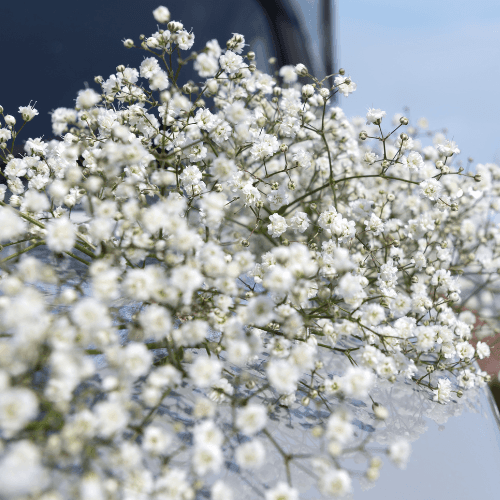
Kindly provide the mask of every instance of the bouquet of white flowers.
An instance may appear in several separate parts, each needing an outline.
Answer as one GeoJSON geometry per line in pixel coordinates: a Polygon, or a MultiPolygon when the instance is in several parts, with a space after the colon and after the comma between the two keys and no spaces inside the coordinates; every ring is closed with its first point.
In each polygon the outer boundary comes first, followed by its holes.
{"type": "Polygon", "coordinates": [[[195,38],[161,6],[152,13],[165,27],[140,41],[148,55],[138,69],[120,65],[110,78],[95,77],[97,89],[80,90],[74,109],[57,108],[52,114],[53,132],[63,140],[26,139],[24,157],[11,155],[21,129],[38,114],[33,105],[19,107],[23,125],[16,130],[16,119],[1,109],[0,149],[7,186],[0,184],[0,498],[44,499],[231,499],[235,489],[248,498],[293,500],[311,480],[326,497],[350,493],[353,472],[372,482],[379,476],[381,450],[403,468],[410,454],[409,435],[384,433],[383,448],[373,446],[379,429],[388,429],[392,411],[384,404],[384,390],[397,385],[421,393],[435,407],[455,405],[465,389],[484,385],[489,378],[473,362],[490,354],[486,342],[470,343],[474,332],[494,328],[495,316],[481,317],[464,308],[472,296],[494,289],[499,263],[500,230],[487,215],[498,208],[500,168],[494,164],[477,165],[475,175],[454,164],[457,146],[437,133],[433,145],[423,146],[406,116],[397,117],[392,131],[383,130],[385,111],[370,109],[365,120],[347,120],[341,109],[328,103],[336,93],[351,94],[357,85],[340,69],[333,87],[309,74],[304,65],[282,67],[272,76],[256,70],[255,53],[245,51],[245,36],[235,33],[223,49],[213,39],[199,52],[189,52],[195,38]],[[192,63],[202,82],[181,83],[182,68],[192,63]],[[303,440],[313,442],[313,454],[300,449],[303,440]],[[354,455],[361,456],[355,472],[349,462],[354,455]]]}

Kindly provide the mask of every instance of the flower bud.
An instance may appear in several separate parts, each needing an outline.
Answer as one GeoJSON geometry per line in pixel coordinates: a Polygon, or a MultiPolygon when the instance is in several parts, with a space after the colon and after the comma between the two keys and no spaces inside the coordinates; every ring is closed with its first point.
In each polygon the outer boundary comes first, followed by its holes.
{"type": "Polygon", "coordinates": [[[256,65],[254,64],[250,64],[248,67],[249,71],[254,72],[256,71],[256,65]]]}
{"type": "Polygon", "coordinates": [[[11,127],[15,125],[16,121],[15,117],[11,115],[6,115],[5,114],[4,119],[7,125],[11,127]]]}
{"type": "Polygon", "coordinates": [[[303,76],[303,77],[308,75],[308,71],[307,67],[303,64],[300,63],[295,66],[295,71],[299,76],[303,76]]]}
{"type": "Polygon", "coordinates": [[[408,125],[409,121],[408,118],[403,116],[404,117],[401,117],[399,121],[400,121],[400,124],[405,126],[408,125]]]}
{"type": "Polygon", "coordinates": [[[129,49],[134,47],[134,41],[131,39],[127,39],[123,41],[124,46],[129,49]]]}
{"type": "Polygon", "coordinates": [[[214,190],[219,193],[223,191],[223,186],[221,184],[217,183],[216,185],[215,183],[214,190]]]}
{"type": "Polygon", "coordinates": [[[458,398],[461,398],[463,396],[463,392],[462,390],[458,390],[456,393],[458,398]]]}
{"type": "Polygon", "coordinates": [[[0,114],[3,114],[4,109],[3,106],[0,105],[0,114]]]}
{"type": "Polygon", "coordinates": [[[407,134],[403,133],[401,133],[400,136],[399,136],[402,141],[408,141],[409,137],[407,134]]]}
{"type": "Polygon", "coordinates": [[[374,402],[372,405],[372,409],[377,419],[382,420],[383,420],[387,419],[389,415],[389,411],[383,406],[378,403],[374,402]]]}
{"type": "Polygon", "coordinates": [[[425,269],[425,273],[429,276],[433,275],[434,274],[436,270],[435,270],[434,266],[429,266],[425,269]]]}
{"type": "Polygon", "coordinates": [[[343,76],[344,74],[345,76],[345,70],[344,68],[340,68],[339,71],[339,75],[343,76]]]}
{"type": "Polygon", "coordinates": [[[248,240],[247,239],[243,239],[241,242],[241,245],[244,247],[248,247],[250,244],[248,240]]]}
{"type": "Polygon", "coordinates": [[[366,140],[368,136],[366,130],[365,132],[364,130],[359,133],[359,139],[364,141],[365,140],[366,140]]]}
{"type": "Polygon", "coordinates": [[[477,182],[481,182],[482,179],[481,174],[477,174],[475,175],[474,176],[474,180],[477,182]]]}
{"type": "Polygon", "coordinates": [[[125,66],[123,65],[119,65],[116,67],[116,71],[119,73],[124,72],[125,70],[125,66]]]}
{"type": "Polygon", "coordinates": [[[272,65],[276,64],[277,60],[276,57],[270,57],[268,61],[270,65],[272,65]]]}
{"type": "MultiPolygon", "coordinates": [[[[254,388],[255,388],[256,385],[254,381],[253,380],[249,380],[251,381],[246,382],[245,387],[246,385],[246,388],[250,390],[254,388]]],[[[250,293],[252,292],[247,292],[250,293]]]]}
{"type": "Polygon", "coordinates": [[[301,402],[303,406],[308,406],[310,403],[310,398],[306,396],[302,398],[301,402]]]}
{"type": "Polygon", "coordinates": [[[250,60],[254,60],[255,58],[255,52],[251,51],[250,50],[247,54],[247,58],[250,60]]]}
{"type": "Polygon", "coordinates": [[[259,128],[263,128],[266,124],[267,120],[264,116],[260,116],[257,120],[257,124],[259,128]]]}
{"type": "Polygon", "coordinates": [[[173,33],[174,33],[183,29],[183,24],[179,22],[175,21],[172,21],[168,23],[167,28],[173,33]]]}

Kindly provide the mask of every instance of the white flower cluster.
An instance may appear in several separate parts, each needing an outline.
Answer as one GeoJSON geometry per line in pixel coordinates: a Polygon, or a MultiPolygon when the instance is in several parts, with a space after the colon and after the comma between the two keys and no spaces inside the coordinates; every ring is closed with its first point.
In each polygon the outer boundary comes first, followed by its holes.
{"type": "MultiPolygon", "coordinates": [[[[195,499],[230,500],[241,483],[215,479],[225,467],[262,480],[260,498],[298,500],[300,492],[291,482],[290,467],[305,460],[322,494],[339,497],[352,491],[351,474],[345,468],[354,450],[364,450],[364,478],[374,482],[382,462],[368,447],[369,436],[359,431],[349,404],[352,399],[370,404],[365,416],[375,427],[391,417],[390,411],[374,399],[381,384],[411,383],[438,404],[455,404],[465,389],[483,386],[489,378],[473,362],[491,354],[487,342],[472,343],[473,335],[495,327],[496,316],[480,306],[480,294],[494,289],[500,264],[500,228],[488,219],[488,213],[500,208],[500,166],[478,165],[473,175],[454,161],[459,148],[437,133],[434,145],[423,146],[415,126],[395,134],[410,121],[398,116],[394,132],[383,135],[384,110],[370,109],[365,119],[349,119],[330,101],[338,93],[348,96],[357,86],[341,69],[332,87],[310,75],[304,64],[282,67],[276,78],[256,70],[254,52],[245,53],[244,35],[233,34],[223,49],[212,39],[199,52],[182,55],[194,45],[194,35],[171,18],[167,7],[158,7],[152,14],[165,27],[140,41],[148,55],[137,69],[121,65],[107,80],[95,77],[97,88],[79,91],[74,109],[59,108],[52,113],[53,132],[62,140],[27,139],[21,159],[12,155],[16,118],[1,111],[0,149],[6,186],[0,186],[0,469],[9,477],[0,481],[0,498],[195,499]],[[279,445],[272,426],[284,413],[299,408],[318,421],[309,431],[318,444],[316,457],[279,445]],[[264,465],[275,454],[284,461],[285,479],[267,475],[264,465]],[[203,82],[181,84],[182,66],[192,63],[203,82]]],[[[394,463],[403,468],[410,454],[409,443],[398,436],[385,447],[394,463]]],[[[39,114],[32,104],[18,108],[24,124],[39,114]]]]}

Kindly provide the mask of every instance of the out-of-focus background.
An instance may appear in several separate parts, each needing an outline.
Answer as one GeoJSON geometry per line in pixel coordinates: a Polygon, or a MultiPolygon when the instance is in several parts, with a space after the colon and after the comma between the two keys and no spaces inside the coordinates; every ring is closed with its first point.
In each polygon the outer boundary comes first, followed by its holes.
{"type": "MultiPolygon", "coordinates": [[[[412,119],[427,117],[430,130],[448,129],[447,137],[456,141],[464,161],[471,156],[476,163],[500,162],[500,2],[496,0],[425,0],[412,1],[392,0],[336,0],[336,13],[335,42],[338,61],[358,85],[357,91],[346,99],[342,97],[340,103],[348,116],[364,115],[369,107],[382,108],[390,117],[408,105],[412,119]]],[[[317,0],[299,0],[311,33],[315,31],[317,0]]],[[[320,48],[320,42],[316,39],[316,47],[320,48]]]]}
{"type": "MultiPolygon", "coordinates": [[[[496,0],[423,0],[416,2],[396,0],[330,0],[333,21],[331,29],[337,69],[343,66],[359,87],[354,94],[339,101],[348,116],[364,115],[369,107],[385,109],[390,116],[408,106],[411,119],[426,117],[431,130],[448,128],[447,137],[456,140],[465,161],[468,156],[481,163],[500,161],[500,92],[500,2],[496,0]]],[[[79,89],[87,82],[92,87],[95,75],[109,76],[118,64],[138,65],[144,56],[142,51],[125,49],[120,40],[131,37],[138,43],[138,34],[151,34],[157,28],[151,13],[162,2],[170,9],[173,19],[180,20],[197,34],[193,50],[201,49],[206,40],[217,37],[222,46],[234,31],[243,33],[260,58],[260,68],[265,69],[267,58],[276,55],[276,29],[281,26],[282,44],[295,46],[284,55],[291,63],[308,62],[318,76],[324,77],[325,17],[323,0],[187,0],[183,2],[169,2],[165,0],[88,0],[82,4],[63,0],[23,0],[16,2],[0,2],[2,69],[0,88],[0,103],[11,114],[31,100],[36,102],[41,115],[26,130],[27,136],[51,135],[49,111],[60,106],[71,106],[79,89]]]]}

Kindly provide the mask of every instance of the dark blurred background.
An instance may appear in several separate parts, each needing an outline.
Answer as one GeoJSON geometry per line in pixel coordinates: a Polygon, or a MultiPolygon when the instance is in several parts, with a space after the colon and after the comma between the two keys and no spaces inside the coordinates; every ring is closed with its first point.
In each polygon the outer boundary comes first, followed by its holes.
{"type": "MultiPolygon", "coordinates": [[[[246,36],[247,49],[256,51],[259,69],[269,71],[268,59],[273,56],[277,58],[277,65],[304,63],[319,76],[326,76],[326,67],[333,68],[333,55],[329,28],[319,33],[309,33],[301,5],[308,8],[315,7],[317,15],[328,24],[334,0],[253,0],[188,0],[184,2],[163,2],[159,0],[90,0],[83,2],[71,2],[60,0],[0,2],[0,45],[2,49],[2,77],[0,85],[0,104],[19,121],[18,107],[35,101],[39,114],[26,128],[20,139],[42,136],[49,140],[52,136],[49,112],[58,107],[72,107],[78,90],[85,88],[86,84],[97,89],[93,78],[99,74],[106,79],[120,63],[136,68],[147,54],[141,49],[125,49],[121,41],[131,37],[138,46],[140,34],[149,35],[158,30],[151,11],[162,4],[168,7],[174,20],[183,22],[186,29],[195,32],[195,43],[192,50],[201,50],[207,40],[217,38],[222,48],[235,31],[246,36]],[[329,59],[312,53],[311,36],[321,39],[321,50],[332,52],[329,59]]],[[[196,78],[195,74],[186,72],[186,76],[196,78]]]]}

